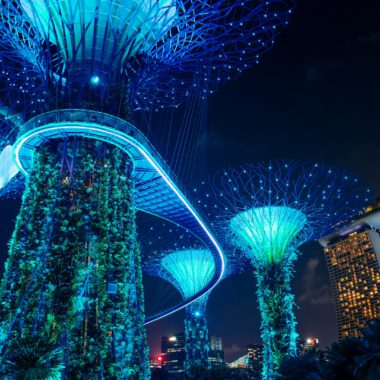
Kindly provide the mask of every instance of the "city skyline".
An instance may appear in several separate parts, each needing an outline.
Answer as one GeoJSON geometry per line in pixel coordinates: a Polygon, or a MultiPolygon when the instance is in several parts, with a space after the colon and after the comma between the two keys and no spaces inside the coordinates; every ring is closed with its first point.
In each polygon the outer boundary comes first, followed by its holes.
{"type": "MultiPolygon", "coordinates": [[[[162,336],[160,345],[161,351],[156,355],[151,354],[149,357],[152,362],[161,364],[163,367],[168,360],[167,355],[170,349],[177,354],[180,351],[182,356],[181,358],[182,362],[180,366],[178,366],[177,357],[175,362],[176,370],[182,367],[185,361],[185,332],[178,332],[168,336],[162,336]]],[[[223,338],[220,336],[211,335],[209,338],[210,344],[210,351],[223,351],[222,357],[217,357],[216,354],[209,355],[209,361],[211,365],[216,366],[220,365],[219,360],[224,360],[224,351],[223,338]]],[[[314,347],[319,349],[319,339],[316,337],[309,336],[305,337],[297,337],[297,345],[301,353],[303,353],[309,349],[314,347]]],[[[250,350],[257,348],[261,350],[263,349],[263,343],[248,343],[245,348],[245,353],[241,356],[234,357],[229,361],[224,361],[222,364],[229,365],[245,356],[249,355],[250,350]]]]}

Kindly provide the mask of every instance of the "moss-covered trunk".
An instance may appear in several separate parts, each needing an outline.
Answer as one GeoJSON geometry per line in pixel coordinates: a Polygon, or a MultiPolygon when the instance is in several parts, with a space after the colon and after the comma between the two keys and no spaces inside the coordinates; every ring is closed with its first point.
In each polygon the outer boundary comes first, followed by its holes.
{"type": "Polygon", "coordinates": [[[24,341],[43,342],[46,347],[46,367],[63,366],[62,377],[73,379],[144,379],[148,377],[142,282],[139,252],[136,242],[135,213],[133,205],[133,184],[130,178],[131,164],[129,157],[118,149],[103,143],[82,139],[63,142],[51,142],[44,144],[36,154],[34,168],[30,175],[13,236],[1,290],[1,326],[5,340],[2,356],[4,371],[12,357],[12,351],[24,341]],[[61,353],[50,360],[49,353],[54,348],[61,353]]]}
{"type": "Polygon", "coordinates": [[[207,368],[209,365],[208,361],[209,345],[209,340],[206,313],[206,304],[207,300],[202,299],[193,303],[186,308],[185,331],[186,362],[185,366],[187,370],[194,366],[201,366],[207,368]]]}
{"type": "Polygon", "coordinates": [[[293,309],[294,307],[294,296],[291,291],[290,283],[292,271],[292,266],[281,263],[272,263],[274,264],[263,265],[256,268],[255,273],[257,280],[257,294],[261,316],[261,337],[264,345],[263,364],[263,380],[273,380],[278,378],[278,370],[283,359],[288,356],[292,356],[296,354],[296,339],[297,335],[295,329],[296,323],[293,309]]]}

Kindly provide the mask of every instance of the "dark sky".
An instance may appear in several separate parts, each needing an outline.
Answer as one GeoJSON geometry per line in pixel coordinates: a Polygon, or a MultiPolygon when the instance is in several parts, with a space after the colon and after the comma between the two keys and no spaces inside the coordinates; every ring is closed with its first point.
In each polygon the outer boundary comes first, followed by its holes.
{"type": "MultiPolygon", "coordinates": [[[[210,173],[227,166],[276,158],[316,160],[337,165],[356,173],[364,181],[375,187],[376,193],[380,195],[380,178],[378,174],[380,165],[379,144],[380,138],[380,3],[376,0],[301,0],[289,27],[282,35],[272,51],[263,56],[261,63],[238,79],[226,85],[209,100],[207,144],[207,160],[210,173]]],[[[209,333],[223,337],[227,359],[231,360],[244,353],[247,344],[259,341],[259,318],[255,294],[255,283],[251,272],[229,278],[222,283],[212,292],[208,305],[209,333]]],[[[323,347],[336,340],[335,313],[330,291],[327,269],[322,249],[314,242],[301,247],[303,254],[298,261],[293,285],[299,307],[297,311],[298,330],[302,338],[311,335],[318,337],[323,347]]],[[[158,354],[161,336],[183,331],[183,312],[148,326],[148,337],[152,354],[158,354]]],[[[4,258],[6,254],[6,244],[12,231],[17,210],[17,201],[0,201],[1,250],[0,257],[4,258]]]]}
{"type": "MultiPolygon", "coordinates": [[[[237,80],[226,85],[209,100],[207,148],[209,172],[243,163],[280,158],[291,159],[317,160],[337,165],[358,175],[362,180],[375,187],[376,193],[380,195],[379,157],[380,127],[380,4],[377,0],[306,0],[299,2],[290,26],[281,37],[272,51],[263,56],[260,64],[237,80]]],[[[227,359],[231,360],[244,353],[247,344],[259,341],[259,318],[255,294],[255,282],[250,272],[224,280],[211,294],[207,309],[210,333],[223,337],[227,359]]],[[[298,261],[293,285],[299,307],[297,311],[298,331],[301,337],[317,336],[324,348],[336,339],[335,311],[331,294],[327,268],[323,252],[317,243],[310,243],[301,248],[303,254],[298,261]]],[[[159,353],[160,336],[184,330],[182,312],[148,327],[148,335],[152,353],[159,353]]]]}

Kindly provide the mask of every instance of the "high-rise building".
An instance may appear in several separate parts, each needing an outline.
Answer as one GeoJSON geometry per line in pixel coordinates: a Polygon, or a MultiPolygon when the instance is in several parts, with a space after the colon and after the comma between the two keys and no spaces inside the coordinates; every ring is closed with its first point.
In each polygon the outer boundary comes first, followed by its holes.
{"type": "Polygon", "coordinates": [[[222,339],[221,337],[214,336],[210,336],[210,350],[208,355],[208,359],[211,367],[220,367],[225,365],[224,356],[224,352],[223,348],[222,339]]]}
{"type": "Polygon", "coordinates": [[[161,337],[161,350],[162,366],[166,368],[170,373],[176,373],[183,372],[186,357],[185,344],[185,336],[184,332],[179,334],[174,335],[167,337],[161,337]]]}
{"type": "Polygon", "coordinates": [[[367,320],[374,318],[380,318],[380,304],[379,300],[380,286],[380,209],[379,204],[367,207],[366,214],[356,220],[346,227],[333,234],[323,238],[319,242],[324,247],[336,309],[338,336],[339,341],[347,337],[355,337],[360,336],[360,328],[364,327],[367,320]]]}
{"type": "Polygon", "coordinates": [[[263,364],[263,345],[259,344],[251,344],[247,346],[247,366],[251,371],[253,376],[255,377],[259,377],[261,373],[263,364]]]}

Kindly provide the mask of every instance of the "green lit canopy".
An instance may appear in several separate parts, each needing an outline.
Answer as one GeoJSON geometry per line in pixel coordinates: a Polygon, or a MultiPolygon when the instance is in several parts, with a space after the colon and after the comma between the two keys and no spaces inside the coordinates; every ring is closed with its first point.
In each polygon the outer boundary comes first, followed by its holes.
{"type": "Polygon", "coordinates": [[[286,258],[286,254],[291,251],[290,247],[296,248],[297,242],[300,243],[297,237],[306,224],[307,220],[304,214],[300,211],[294,208],[283,206],[270,206],[249,209],[238,214],[231,219],[229,224],[230,228],[236,237],[238,244],[249,248],[244,250],[251,260],[267,263],[280,262],[286,258]]]}
{"type": "Polygon", "coordinates": [[[162,270],[168,274],[164,277],[169,280],[180,291],[184,298],[190,297],[197,293],[207,286],[214,275],[215,271],[215,261],[210,251],[203,249],[188,249],[173,252],[164,257],[161,262],[162,270]]]}
{"type": "Polygon", "coordinates": [[[32,25],[47,39],[58,47],[60,53],[66,61],[76,59],[92,62],[104,62],[107,66],[113,59],[117,62],[122,62],[128,57],[147,52],[151,46],[159,41],[169,30],[177,13],[175,2],[171,0],[39,0],[21,0],[21,6],[29,17],[32,25]]]}

